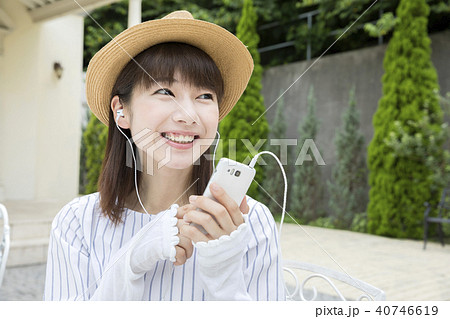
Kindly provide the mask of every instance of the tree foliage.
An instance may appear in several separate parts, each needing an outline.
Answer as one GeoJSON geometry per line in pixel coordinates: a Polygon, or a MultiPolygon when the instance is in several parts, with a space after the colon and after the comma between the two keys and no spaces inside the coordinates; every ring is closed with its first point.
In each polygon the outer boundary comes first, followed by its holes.
{"type": "Polygon", "coordinates": [[[97,184],[101,169],[102,163],[105,153],[106,143],[108,135],[108,127],[99,121],[97,117],[91,114],[88,124],[84,133],[82,142],[86,148],[86,175],[87,183],[84,192],[86,194],[92,193],[97,191],[97,184]]]}
{"type": "MultiPolygon", "coordinates": [[[[263,98],[261,92],[262,68],[260,64],[259,54],[257,50],[259,37],[256,31],[257,16],[252,4],[252,0],[244,0],[244,5],[241,18],[237,27],[237,36],[248,48],[254,60],[254,70],[246,89],[237,103],[230,113],[220,122],[219,129],[221,136],[221,149],[223,152],[223,156],[248,164],[253,156],[256,155],[255,149],[259,150],[264,149],[264,144],[267,139],[269,129],[266,117],[264,116],[265,108],[263,98]],[[253,147],[249,150],[248,145],[243,144],[242,140],[247,140],[253,147]],[[261,144],[263,147],[258,149],[261,144]],[[235,148],[235,154],[232,153],[235,148]]],[[[255,178],[256,183],[252,183],[248,192],[249,196],[258,199],[258,184],[261,184],[264,179],[264,172],[263,168],[256,164],[255,168],[257,172],[255,178]]],[[[261,164],[266,162],[259,158],[257,163],[261,164]]]]}
{"type": "MultiPolygon", "coordinates": [[[[269,155],[265,157],[266,166],[264,166],[265,179],[262,184],[264,191],[259,192],[265,195],[266,191],[270,196],[267,200],[267,206],[272,213],[282,213],[283,202],[284,198],[284,188],[285,190],[284,179],[281,170],[277,161],[269,155]]],[[[270,126],[269,142],[267,145],[266,150],[270,151],[278,157],[282,163],[286,174],[288,176],[288,162],[283,163],[283,158],[290,158],[289,153],[289,148],[287,154],[281,155],[282,149],[287,149],[287,146],[283,146],[283,141],[286,139],[286,125],[284,99],[282,96],[277,103],[276,113],[273,122],[270,126]],[[282,144],[281,147],[277,144],[282,144]],[[274,142],[278,139],[277,143],[274,142]]],[[[282,95],[282,89],[279,94],[282,95]]]]}
{"type": "MultiPolygon", "coordinates": [[[[300,165],[296,165],[293,178],[293,184],[290,199],[290,210],[302,223],[306,223],[315,220],[321,216],[319,205],[321,201],[323,190],[321,178],[321,172],[313,156],[311,161],[305,161],[300,165]]],[[[299,134],[299,142],[297,154],[300,154],[303,143],[306,139],[310,139],[315,140],[319,126],[319,121],[316,116],[315,111],[316,100],[314,96],[314,90],[312,85],[308,95],[308,112],[303,122],[299,126],[298,130],[299,134]]]]}
{"type": "MultiPolygon", "coordinates": [[[[161,18],[173,11],[182,10],[187,10],[192,13],[194,18],[211,22],[219,25],[225,28],[234,34],[241,15],[243,2],[232,0],[200,0],[193,2],[188,2],[181,0],[142,0],[142,22],[161,18]]],[[[103,6],[94,10],[85,18],[84,67],[87,68],[88,63],[94,54],[114,37],[127,28],[128,0],[127,0],[103,6]]],[[[272,21],[273,13],[276,12],[276,0],[254,0],[255,10],[261,21],[272,21]]]]}
{"type": "Polygon", "coordinates": [[[350,92],[349,106],[344,113],[342,117],[342,125],[338,131],[335,139],[336,151],[336,163],[333,169],[332,176],[332,181],[327,183],[330,196],[329,205],[333,222],[336,227],[349,229],[356,214],[360,213],[365,211],[367,205],[368,189],[367,179],[366,152],[364,138],[359,128],[359,112],[356,106],[354,87],[350,92]]]}
{"type": "Polygon", "coordinates": [[[382,78],[383,94],[373,119],[374,131],[374,136],[368,148],[369,182],[370,186],[368,212],[368,232],[386,236],[418,238],[422,237],[423,202],[428,201],[433,201],[435,194],[431,193],[432,184],[429,177],[432,173],[428,167],[422,163],[409,156],[397,157],[391,146],[386,143],[386,139],[395,131],[397,122],[409,135],[424,134],[420,127],[411,125],[411,121],[417,122],[429,112],[431,124],[437,130],[442,122],[442,114],[435,92],[438,88],[437,75],[430,58],[430,40],[427,33],[427,25],[429,8],[425,0],[401,0],[397,12],[398,22],[387,48],[383,64],[385,72],[382,78]]]}
{"type": "Polygon", "coordinates": [[[425,104],[425,115],[420,119],[407,121],[407,125],[415,129],[411,132],[399,121],[394,121],[394,129],[385,140],[386,144],[394,150],[394,156],[401,158],[408,158],[427,167],[431,174],[427,177],[430,182],[431,192],[432,196],[436,199],[440,197],[440,193],[443,188],[450,186],[450,151],[442,146],[450,141],[450,128],[449,124],[450,114],[450,95],[448,92],[447,97],[439,97],[444,115],[444,120],[440,126],[435,124],[441,122],[440,114],[430,112],[429,107],[425,104]]]}

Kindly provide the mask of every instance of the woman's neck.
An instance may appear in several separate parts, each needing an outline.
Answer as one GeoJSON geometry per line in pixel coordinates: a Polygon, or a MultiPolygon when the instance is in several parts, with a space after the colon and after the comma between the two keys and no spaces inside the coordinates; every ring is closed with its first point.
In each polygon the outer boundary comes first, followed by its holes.
{"type": "MultiPolygon", "coordinates": [[[[182,170],[180,169],[171,169],[166,167],[162,168],[152,175],[146,174],[145,171],[141,172],[141,179],[139,187],[139,193],[142,203],[149,214],[155,214],[168,209],[171,205],[175,203],[181,206],[189,203],[189,196],[195,194],[196,184],[191,185],[193,181],[192,178],[193,166],[182,170]]],[[[126,200],[125,207],[138,212],[145,213],[139,202],[135,191],[133,191],[129,199],[126,200]]]]}

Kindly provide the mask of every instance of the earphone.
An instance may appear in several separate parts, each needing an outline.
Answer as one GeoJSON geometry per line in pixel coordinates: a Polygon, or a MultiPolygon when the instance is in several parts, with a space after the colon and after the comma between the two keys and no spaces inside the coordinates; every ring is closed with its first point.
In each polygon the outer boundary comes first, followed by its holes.
{"type": "MultiPolygon", "coordinates": [[[[131,141],[121,129],[118,125],[118,121],[120,117],[125,117],[123,113],[123,109],[118,109],[117,112],[116,122],[116,126],[118,129],[122,134],[127,139],[130,146],[134,162],[134,167],[135,185],[136,193],[140,204],[143,209],[146,213],[148,215],[150,215],[146,209],[145,208],[141,200],[138,189],[137,182],[137,172],[136,165],[137,167],[136,160],[131,141]]],[[[217,148],[217,147],[219,143],[217,142],[214,149],[213,158],[213,170],[215,170],[215,156],[217,148]]],[[[219,136],[219,142],[220,140],[220,132],[216,131],[219,136]]]]}

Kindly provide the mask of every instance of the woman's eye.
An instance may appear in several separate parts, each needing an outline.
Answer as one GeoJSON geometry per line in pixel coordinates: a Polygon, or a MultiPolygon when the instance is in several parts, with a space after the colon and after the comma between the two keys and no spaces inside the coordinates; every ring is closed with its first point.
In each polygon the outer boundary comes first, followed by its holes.
{"type": "Polygon", "coordinates": [[[206,97],[204,98],[209,99],[213,100],[213,95],[209,93],[205,94],[200,95],[200,97],[206,97]]]}
{"type": "Polygon", "coordinates": [[[155,92],[156,93],[161,93],[165,95],[172,95],[173,97],[173,93],[168,89],[160,89],[155,92]]]}

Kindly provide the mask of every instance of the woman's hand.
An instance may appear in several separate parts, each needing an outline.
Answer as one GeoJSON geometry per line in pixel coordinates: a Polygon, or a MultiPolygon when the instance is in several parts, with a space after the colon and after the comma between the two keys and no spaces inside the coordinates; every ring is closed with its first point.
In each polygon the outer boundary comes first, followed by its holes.
{"type": "Polygon", "coordinates": [[[187,237],[196,243],[200,241],[208,242],[210,240],[217,239],[223,235],[229,235],[241,225],[244,221],[241,213],[247,214],[249,209],[245,196],[239,207],[236,203],[219,185],[213,182],[210,186],[211,193],[218,202],[204,196],[190,196],[190,203],[196,207],[193,209],[189,209],[184,215],[184,220],[188,223],[193,222],[202,226],[209,233],[206,235],[204,234],[194,226],[191,226],[187,224],[180,228],[180,232],[183,236],[187,237]],[[197,207],[211,214],[195,210],[197,207]],[[219,186],[215,190],[213,186],[219,186]],[[211,215],[215,216],[216,222],[211,215]]]}
{"type": "Polygon", "coordinates": [[[195,206],[191,204],[187,204],[178,208],[176,216],[178,220],[177,225],[178,231],[179,229],[179,234],[177,235],[180,239],[179,243],[175,246],[176,252],[176,261],[173,265],[183,265],[186,261],[188,259],[192,256],[193,252],[193,247],[191,239],[181,234],[181,228],[188,224],[183,220],[183,216],[189,211],[195,209],[195,206]]]}

